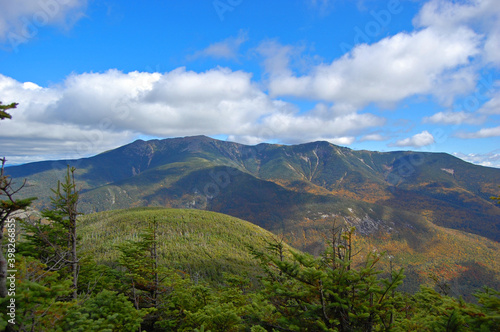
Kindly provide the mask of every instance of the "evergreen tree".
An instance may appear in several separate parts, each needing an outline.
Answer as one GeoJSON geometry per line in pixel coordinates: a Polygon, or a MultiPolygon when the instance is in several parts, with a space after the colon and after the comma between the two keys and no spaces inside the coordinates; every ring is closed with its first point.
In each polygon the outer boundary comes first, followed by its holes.
{"type": "MultiPolygon", "coordinates": [[[[140,241],[128,241],[118,246],[120,253],[118,263],[126,269],[126,278],[130,283],[130,296],[137,310],[141,308],[150,308],[159,309],[159,296],[167,290],[161,283],[167,276],[165,268],[159,266],[157,249],[158,243],[157,235],[158,229],[158,221],[154,218],[148,224],[147,228],[140,236],[140,241]]],[[[153,325],[158,317],[147,317],[153,325]]]]}
{"type": "Polygon", "coordinates": [[[82,305],[73,307],[66,316],[58,330],[68,332],[104,331],[117,332],[134,332],[139,329],[143,318],[150,310],[144,309],[140,310],[136,310],[133,305],[124,294],[119,294],[115,292],[107,290],[103,290],[83,303],[82,305]]]}
{"type": "Polygon", "coordinates": [[[7,296],[6,277],[7,279],[7,260],[4,254],[4,246],[3,242],[5,223],[12,218],[13,213],[19,210],[27,209],[35,198],[19,199],[15,199],[14,195],[20,191],[24,187],[25,183],[24,183],[15,190],[13,185],[12,180],[5,172],[4,168],[6,160],[5,158],[1,159],[0,180],[0,198],[6,197],[6,199],[0,199],[0,298],[3,298],[7,296]]]}
{"type": "MultiPolygon", "coordinates": [[[[2,157],[1,161],[0,180],[0,298],[5,298],[7,295],[6,281],[7,275],[7,261],[4,255],[3,239],[5,223],[15,211],[25,209],[37,198],[15,199],[14,195],[20,191],[24,187],[25,182],[17,188],[14,188],[11,177],[5,174],[5,168],[6,159],[2,157]]],[[[3,105],[0,101],[0,120],[11,119],[12,117],[6,110],[17,108],[18,103],[12,103],[8,105],[3,105]]]]}
{"type": "Polygon", "coordinates": [[[394,323],[395,303],[393,292],[404,278],[403,270],[392,273],[390,279],[381,279],[376,276],[381,272],[375,268],[382,255],[369,254],[361,267],[355,268],[352,262],[352,239],[354,227],[346,231],[334,232],[331,245],[319,259],[306,254],[292,252],[282,255],[280,247],[273,245],[269,246],[270,251],[266,253],[253,250],[254,255],[260,262],[267,274],[263,282],[267,299],[275,307],[276,316],[264,322],[270,327],[288,331],[371,331],[376,327],[391,329],[394,323]]]}
{"type": "Polygon", "coordinates": [[[2,105],[2,102],[0,102],[0,120],[6,119],[10,119],[13,117],[6,111],[10,109],[15,109],[18,105],[17,103],[13,103],[6,105],[2,105]]]}
{"type": "Polygon", "coordinates": [[[42,211],[42,217],[47,220],[39,220],[35,222],[24,222],[24,226],[27,234],[26,237],[27,241],[23,246],[23,253],[37,258],[47,265],[48,271],[58,271],[65,268],[69,268],[73,281],[73,298],[77,299],[78,283],[79,261],[77,250],[78,241],[77,230],[77,218],[80,213],[77,210],[79,195],[76,186],[74,174],[76,168],[68,166],[64,182],[58,181],[57,188],[52,190],[54,197],[51,197],[52,209],[42,211]]]}
{"type": "Polygon", "coordinates": [[[472,304],[440,293],[428,287],[422,287],[420,291],[411,297],[411,314],[398,320],[395,326],[395,331],[483,331],[500,331],[500,293],[491,289],[487,288],[475,295],[478,299],[479,305],[472,304]]]}
{"type": "Polygon", "coordinates": [[[22,257],[18,256],[17,263],[15,302],[16,308],[15,313],[15,317],[7,316],[7,312],[3,312],[11,302],[9,298],[0,299],[0,310],[2,314],[0,318],[0,331],[7,326],[7,331],[31,331],[35,332],[56,331],[56,328],[73,303],[64,301],[65,298],[72,292],[70,280],[62,280],[58,272],[47,271],[44,264],[37,260],[31,257],[22,257]],[[7,324],[7,321],[14,318],[15,324],[7,324]]]}
{"type": "MultiPolygon", "coordinates": [[[[37,198],[15,199],[14,196],[25,186],[26,180],[18,188],[14,188],[11,177],[5,174],[5,165],[6,161],[5,157],[0,159],[1,163],[0,176],[0,300],[6,299],[9,294],[7,287],[7,279],[8,263],[10,268],[11,269],[15,269],[14,262],[8,262],[4,254],[4,242],[3,238],[4,234],[5,223],[9,221],[14,223],[16,222],[12,217],[14,212],[25,209],[30,206],[32,202],[37,198]]],[[[18,104],[14,103],[7,105],[3,105],[0,101],[0,120],[11,119],[12,117],[6,110],[16,108],[18,104]]],[[[16,242],[8,244],[10,250],[9,255],[15,254],[16,248],[16,242]]],[[[10,325],[5,328],[11,331],[11,326],[10,325]]],[[[16,237],[16,233],[9,233],[12,234],[16,237]]],[[[2,323],[0,318],[0,328],[2,323]]]]}

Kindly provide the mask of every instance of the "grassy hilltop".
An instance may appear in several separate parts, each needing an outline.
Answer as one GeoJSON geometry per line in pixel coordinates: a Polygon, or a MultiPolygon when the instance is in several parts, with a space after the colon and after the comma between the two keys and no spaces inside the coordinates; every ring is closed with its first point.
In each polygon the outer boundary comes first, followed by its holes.
{"type": "MultiPolygon", "coordinates": [[[[193,209],[133,208],[129,209],[107,211],[86,215],[80,218],[79,231],[81,238],[81,250],[95,258],[98,263],[116,266],[119,252],[116,246],[126,241],[137,239],[154,217],[159,222],[160,262],[164,266],[186,272],[192,276],[214,282],[221,281],[223,272],[253,277],[261,271],[247,249],[249,245],[264,251],[266,243],[275,241],[278,237],[272,233],[247,221],[219,213],[193,209]]],[[[478,236],[437,226],[421,219],[404,225],[411,233],[403,233],[399,227],[393,225],[392,233],[387,231],[387,225],[370,225],[379,229],[366,236],[361,233],[369,231],[370,224],[362,221],[349,224],[358,227],[354,240],[355,250],[361,253],[353,259],[362,261],[367,253],[374,250],[387,252],[379,266],[389,272],[389,256],[394,267],[405,267],[407,277],[401,289],[416,292],[421,284],[433,284],[432,276],[448,283],[453,294],[471,299],[471,294],[483,285],[497,288],[500,284],[500,264],[495,258],[500,249],[500,244],[478,236]]],[[[301,249],[305,248],[320,255],[333,223],[333,218],[324,214],[313,217],[307,222],[296,224],[285,235],[285,241],[301,249]],[[322,238],[322,243],[309,241],[322,238]]]]}
{"type": "Polygon", "coordinates": [[[146,229],[148,222],[155,218],[158,222],[160,263],[167,267],[180,270],[188,273],[192,276],[215,281],[220,280],[223,272],[253,276],[257,273],[257,265],[248,251],[248,245],[261,249],[265,247],[267,240],[272,242],[275,237],[272,233],[246,221],[218,213],[198,210],[151,208],[135,208],[131,209],[109,211],[87,215],[80,218],[79,231],[81,238],[81,251],[93,256],[97,262],[115,266],[118,258],[119,252],[116,246],[128,240],[135,240],[146,229]]]}

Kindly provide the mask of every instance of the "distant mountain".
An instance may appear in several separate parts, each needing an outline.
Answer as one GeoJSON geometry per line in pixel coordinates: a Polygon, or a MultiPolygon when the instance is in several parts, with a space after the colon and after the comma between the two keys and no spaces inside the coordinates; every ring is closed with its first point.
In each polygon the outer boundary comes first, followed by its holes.
{"type": "Polygon", "coordinates": [[[39,196],[36,207],[40,208],[49,206],[50,191],[65,174],[67,164],[77,167],[76,180],[82,191],[80,209],[86,213],[136,207],[152,206],[176,208],[192,208],[220,212],[249,221],[275,233],[282,233],[290,245],[316,255],[322,250],[332,224],[344,222],[356,226],[359,245],[372,250],[386,250],[411,272],[407,280],[414,285],[424,282],[431,273],[467,289],[463,293],[483,284],[500,285],[500,264],[495,258],[500,252],[500,207],[491,201],[490,197],[498,194],[500,170],[471,164],[444,153],[356,151],[324,142],[316,142],[290,146],[271,144],[251,146],[197,136],[192,137],[145,141],[139,140],[125,146],[85,159],[40,162],[8,167],[7,172],[19,182],[26,178],[29,186],[23,192],[23,196],[39,196]]]}
{"type": "Polygon", "coordinates": [[[30,187],[23,194],[39,196],[38,206],[47,206],[50,190],[63,175],[67,164],[77,167],[77,179],[82,188],[82,208],[86,213],[135,206],[191,207],[224,212],[273,228],[287,218],[285,211],[299,207],[301,201],[337,203],[341,207],[346,199],[356,204],[364,202],[422,215],[434,224],[477,234],[500,242],[500,208],[491,202],[490,197],[497,194],[500,183],[500,169],[477,166],[444,153],[356,151],[324,142],[288,146],[272,144],[250,146],[212,139],[204,136],[145,141],[139,140],[125,146],[89,158],[74,160],[37,162],[8,168],[8,173],[19,180],[27,177],[30,187]]]}

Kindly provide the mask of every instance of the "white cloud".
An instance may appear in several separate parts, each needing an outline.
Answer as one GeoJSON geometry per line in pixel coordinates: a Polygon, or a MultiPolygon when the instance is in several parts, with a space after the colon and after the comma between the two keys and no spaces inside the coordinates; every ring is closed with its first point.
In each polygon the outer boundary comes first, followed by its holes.
{"type": "Polygon", "coordinates": [[[478,111],[478,113],[486,115],[496,115],[500,114],[500,92],[497,92],[489,101],[482,105],[482,106],[478,111]]]}
{"type": "Polygon", "coordinates": [[[360,139],[361,142],[366,141],[384,141],[388,140],[388,137],[384,136],[383,135],[374,133],[375,134],[371,134],[365,135],[360,139]]]}
{"type": "Polygon", "coordinates": [[[227,135],[243,142],[279,141],[285,143],[300,143],[313,140],[326,140],[340,144],[351,144],[357,135],[368,129],[385,124],[385,119],[369,113],[361,113],[346,105],[328,106],[320,103],[312,110],[300,113],[292,104],[271,98],[253,81],[250,73],[218,68],[199,73],[179,68],[165,73],[132,72],[126,73],[116,70],[99,73],[73,74],[60,84],[49,87],[41,87],[29,82],[20,82],[0,74],[0,94],[4,103],[19,102],[19,108],[12,112],[13,119],[1,123],[0,137],[4,153],[10,160],[29,154],[36,156],[52,156],[59,153],[59,158],[86,157],[129,142],[139,136],[162,137],[184,136],[202,134],[211,136],[227,135]]]}
{"type": "Polygon", "coordinates": [[[354,112],[336,116],[334,111],[331,110],[321,113],[314,111],[306,114],[284,113],[277,113],[269,115],[262,120],[262,124],[264,128],[270,128],[274,136],[279,138],[286,143],[296,143],[306,141],[326,140],[348,145],[352,143],[355,139],[348,134],[358,134],[369,128],[382,126],[386,123],[384,119],[369,113],[361,114],[354,112]]]}
{"type": "Polygon", "coordinates": [[[211,57],[216,59],[220,59],[237,60],[239,55],[239,49],[242,44],[248,40],[247,32],[240,31],[237,37],[231,37],[219,42],[213,44],[189,57],[188,58],[192,60],[203,57],[211,57]]]}
{"type": "Polygon", "coordinates": [[[320,140],[324,140],[328,141],[333,144],[340,145],[348,145],[352,144],[355,140],[355,137],[349,136],[345,137],[339,137],[331,139],[317,139],[320,140]]]}
{"type": "Polygon", "coordinates": [[[500,66],[500,25],[496,27],[496,30],[491,32],[488,37],[485,43],[484,49],[485,51],[485,57],[486,61],[490,62],[496,65],[497,67],[500,66]]]}
{"type": "Polygon", "coordinates": [[[500,151],[496,150],[488,153],[483,154],[473,153],[469,154],[457,153],[453,153],[453,155],[459,158],[472,163],[484,166],[500,168],[500,151]]]}
{"type": "Polygon", "coordinates": [[[460,132],[456,134],[457,137],[465,139],[475,139],[482,138],[499,137],[500,135],[500,126],[496,127],[488,128],[483,128],[476,132],[460,132]]]}
{"type": "MultiPolygon", "coordinates": [[[[443,106],[451,107],[458,97],[469,96],[466,102],[474,101],[475,111],[494,91],[489,87],[478,86],[484,78],[477,71],[483,65],[493,63],[500,64],[500,7],[497,0],[478,0],[453,2],[441,0],[432,0],[425,4],[414,20],[415,30],[411,32],[402,32],[374,43],[355,45],[351,52],[331,62],[316,65],[303,74],[299,74],[291,67],[291,59],[298,52],[294,47],[273,42],[264,42],[259,49],[265,59],[264,64],[268,77],[268,89],[271,96],[275,97],[290,96],[313,100],[318,100],[351,106],[358,110],[372,103],[384,107],[393,107],[399,102],[413,96],[434,96],[443,106]],[[487,94],[480,93],[478,98],[478,89],[488,88],[487,94]]],[[[488,114],[498,114],[497,102],[491,100],[479,113],[453,112],[440,112],[423,120],[425,123],[458,124],[480,124],[486,120],[488,114]]],[[[317,7],[330,2],[324,1],[310,1],[317,7]]]]}
{"type": "MultiPolygon", "coordinates": [[[[474,22],[481,17],[483,18],[483,23],[489,23],[485,20],[490,20],[499,13],[498,4],[496,0],[478,0],[454,2],[446,0],[432,0],[425,3],[418,15],[414,19],[414,24],[418,27],[424,27],[433,26],[448,30],[453,30],[457,26],[474,22]]],[[[490,24],[495,22],[491,21],[490,24]]]]}
{"type": "Polygon", "coordinates": [[[446,112],[439,112],[429,117],[425,117],[423,120],[424,123],[445,124],[448,125],[473,124],[479,124],[484,122],[486,118],[477,116],[472,113],[467,112],[463,111],[455,112],[448,111],[446,112]]]}
{"type": "Polygon", "coordinates": [[[1,9],[0,14],[0,42],[5,43],[12,49],[16,49],[21,44],[27,42],[38,34],[39,29],[49,25],[56,25],[68,29],[83,16],[87,4],[87,0],[18,0],[14,1],[0,0],[1,9]]]}
{"type": "Polygon", "coordinates": [[[431,145],[431,144],[435,143],[434,137],[428,131],[424,131],[411,137],[405,139],[399,140],[394,144],[395,146],[404,147],[412,147],[419,148],[425,146],[431,145]]]}
{"type": "Polygon", "coordinates": [[[484,39],[483,49],[484,61],[500,65],[500,7],[497,0],[482,0],[460,1],[454,2],[442,0],[431,0],[425,4],[420,12],[414,20],[414,24],[418,27],[432,27],[439,30],[449,32],[454,31],[458,28],[465,26],[474,27],[478,34],[482,34],[484,39]]]}
{"type": "Polygon", "coordinates": [[[351,52],[329,64],[322,64],[315,67],[307,75],[295,76],[287,66],[287,56],[292,51],[283,47],[280,53],[275,53],[266,60],[266,67],[270,73],[269,89],[272,96],[295,96],[353,105],[360,108],[371,103],[387,104],[398,102],[410,96],[421,94],[434,94],[444,100],[450,100],[448,94],[462,93],[473,89],[475,85],[474,73],[466,67],[469,63],[469,58],[478,54],[480,37],[470,29],[462,27],[446,34],[431,28],[411,33],[401,33],[384,39],[371,45],[363,44],[356,46],[351,52]]]}
{"type": "Polygon", "coordinates": [[[262,42],[256,50],[260,55],[264,57],[264,65],[265,73],[271,75],[271,78],[285,76],[289,76],[293,74],[290,68],[290,58],[298,52],[294,47],[290,46],[285,46],[274,40],[268,40],[263,42],[262,42]]]}

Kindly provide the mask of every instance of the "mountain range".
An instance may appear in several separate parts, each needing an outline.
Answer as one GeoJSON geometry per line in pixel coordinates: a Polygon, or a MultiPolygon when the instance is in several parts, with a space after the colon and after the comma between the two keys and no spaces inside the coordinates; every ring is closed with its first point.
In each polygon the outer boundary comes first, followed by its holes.
{"type": "Polygon", "coordinates": [[[316,255],[324,248],[328,231],[341,222],[355,226],[359,245],[387,251],[409,267],[416,285],[423,274],[435,274],[459,285],[463,275],[469,273],[467,280],[499,282],[500,265],[495,258],[500,251],[500,206],[494,204],[489,197],[499,195],[500,169],[478,166],[444,153],[402,151],[392,152],[358,151],[322,141],[296,145],[261,144],[253,146],[218,140],[203,136],[189,137],[146,141],[140,140],[89,158],[73,160],[47,161],[8,167],[6,171],[18,182],[27,179],[27,186],[23,191],[23,196],[37,196],[36,208],[49,208],[51,189],[65,176],[67,164],[76,167],[76,180],[81,190],[80,211],[87,213],[133,207],[156,206],[175,208],[192,208],[219,212],[247,220],[277,234],[282,234],[290,245],[316,255]]]}

